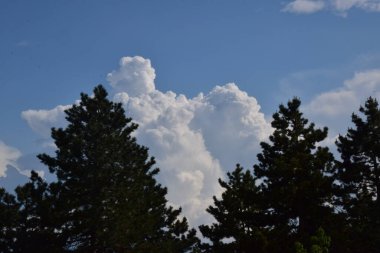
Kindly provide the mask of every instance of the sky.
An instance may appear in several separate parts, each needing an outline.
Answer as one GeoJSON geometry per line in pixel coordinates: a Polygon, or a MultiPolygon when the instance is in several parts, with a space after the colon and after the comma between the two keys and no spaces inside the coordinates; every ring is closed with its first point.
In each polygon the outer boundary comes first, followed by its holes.
{"type": "Polygon", "coordinates": [[[183,207],[183,212],[193,226],[213,221],[204,210],[212,203],[212,196],[220,196],[221,192],[217,179],[222,178],[239,163],[248,169],[252,167],[260,150],[259,142],[267,140],[271,132],[271,116],[280,105],[297,95],[302,101],[302,110],[308,118],[319,126],[329,126],[329,138],[321,144],[333,148],[336,135],[345,133],[350,123],[350,116],[370,96],[380,98],[380,0],[286,0],[282,1],[214,0],[113,0],[43,1],[0,0],[0,185],[11,190],[18,184],[26,181],[31,169],[37,170],[47,180],[54,179],[35,157],[37,153],[54,153],[54,145],[50,136],[50,127],[65,127],[64,111],[77,101],[81,92],[90,94],[97,84],[103,84],[113,101],[122,102],[128,116],[141,125],[135,134],[139,143],[148,146],[161,171],[157,179],[169,189],[168,198],[171,205],[183,207]]]}

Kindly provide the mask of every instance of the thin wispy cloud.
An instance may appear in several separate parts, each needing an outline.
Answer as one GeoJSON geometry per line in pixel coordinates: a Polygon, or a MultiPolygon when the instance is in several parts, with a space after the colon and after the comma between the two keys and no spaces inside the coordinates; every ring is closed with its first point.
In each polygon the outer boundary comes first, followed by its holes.
{"type": "Polygon", "coordinates": [[[29,41],[23,40],[16,43],[17,48],[18,47],[28,47],[30,45],[29,41]]]}
{"type": "Polygon", "coordinates": [[[369,12],[380,12],[380,0],[295,0],[286,4],[282,11],[291,13],[304,14],[310,14],[325,10],[328,11],[332,11],[342,16],[346,16],[348,12],[352,9],[357,9],[369,12]]]}
{"type": "Polygon", "coordinates": [[[323,1],[303,0],[295,0],[295,1],[288,3],[283,9],[284,12],[288,12],[302,14],[309,14],[317,12],[322,10],[325,8],[325,4],[323,1]]]}

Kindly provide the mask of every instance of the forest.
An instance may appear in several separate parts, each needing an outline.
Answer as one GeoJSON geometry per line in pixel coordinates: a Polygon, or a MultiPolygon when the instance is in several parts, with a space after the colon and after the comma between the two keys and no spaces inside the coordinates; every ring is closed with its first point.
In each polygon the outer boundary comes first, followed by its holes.
{"type": "Polygon", "coordinates": [[[167,188],[159,183],[156,178],[159,172],[154,159],[149,155],[148,148],[139,144],[132,134],[139,126],[126,116],[122,104],[110,101],[104,87],[100,85],[94,88],[92,96],[82,92],[80,102],[65,111],[67,123],[66,128],[53,128],[51,132],[56,148],[55,154],[41,154],[37,157],[57,179],[49,183],[36,172],[32,171],[28,182],[17,187],[14,194],[0,187],[0,253],[20,252],[141,253],[178,253],[182,252],[207,253],[373,253],[380,252],[380,111],[378,101],[370,96],[352,116],[352,126],[336,139],[337,155],[321,144],[327,138],[328,127],[319,128],[303,116],[300,99],[294,98],[279,106],[272,119],[273,132],[267,141],[260,143],[261,149],[253,168],[243,168],[238,164],[228,172],[225,179],[215,178],[223,189],[223,195],[214,197],[213,204],[206,210],[214,219],[213,223],[191,228],[179,209],[170,206],[166,198],[167,188]]]}

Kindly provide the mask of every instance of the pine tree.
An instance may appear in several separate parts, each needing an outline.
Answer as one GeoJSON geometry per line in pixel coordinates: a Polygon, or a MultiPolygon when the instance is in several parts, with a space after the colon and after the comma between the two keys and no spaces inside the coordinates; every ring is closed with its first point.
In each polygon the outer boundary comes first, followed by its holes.
{"type": "Polygon", "coordinates": [[[12,252],[27,252],[54,253],[63,252],[63,242],[59,240],[59,234],[55,229],[54,225],[59,217],[55,216],[53,210],[55,209],[54,202],[54,197],[55,197],[49,189],[49,186],[36,172],[32,171],[29,182],[22,186],[16,187],[17,203],[18,207],[17,212],[17,223],[13,228],[15,231],[14,243],[12,252]]]}
{"type": "Polygon", "coordinates": [[[351,252],[378,252],[380,247],[380,163],[380,109],[377,100],[370,97],[366,102],[364,107],[360,107],[359,111],[363,114],[363,118],[355,114],[352,115],[352,121],[354,124],[354,128],[349,128],[347,134],[339,137],[336,143],[341,156],[341,160],[338,164],[339,169],[337,175],[340,182],[340,194],[341,202],[347,215],[347,221],[351,231],[351,252]]]}
{"type": "Polygon", "coordinates": [[[329,175],[332,171],[334,158],[327,148],[316,145],[327,138],[328,128],[316,129],[314,123],[308,124],[308,120],[304,118],[299,109],[301,101],[295,97],[285,106],[280,104],[279,111],[273,115],[272,126],[274,130],[273,134],[269,137],[270,143],[261,142],[262,152],[258,156],[259,163],[254,166],[254,171],[261,183],[262,190],[267,203],[267,209],[271,217],[269,227],[271,227],[271,238],[275,238],[276,243],[271,245],[280,246],[271,250],[273,252],[292,252],[295,240],[305,241],[321,226],[327,221],[327,217],[332,213],[332,207],[330,207],[333,183],[333,178],[329,175]]]}
{"type": "Polygon", "coordinates": [[[249,170],[245,170],[239,164],[232,173],[227,173],[228,181],[226,182],[220,179],[219,182],[224,191],[220,200],[214,197],[214,205],[209,207],[207,210],[217,221],[210,226],[200,226],[200,230],[204,237],[208,238],[212,243],[212,245],[204,245],[207,252],[218,252],[222,253],[227,252],[233,253],[264,252],[267,245],[266,232],[265,226],[267,222],[265,220],[265,215],[261,206],[263,201],[262,196],[256,184],[256,180],[252,175],[249,170]]]}
{"type": "Polygon", "coordinates": [[[15,246],[14,244],[14,240],[16,236],[16,233],[14,229],[17,225],[18,215],[18,211],[19,207],[16,202],[15,197],[7,192],[4,188],[0,188],[0,253],[4,253],[11,252],[15,246]]]}
{"type": "Polygon", "coordinates": [[[81,94],[81,101],[65,111],[68,124],[66,128],[52,129],[52,137],[57,148],[55,156],[44,154],[38,156],[41,161],[49,167],[50,172],[57,176],[57,182],[52,183],[48,190],[55,196],[54,205],[54,217],[60,217],[57,221],[54,228],[61,240],[65,241],[65,250],[79,252],[186,252],[191,249],[197,241],[194,230],[189,230],[186,219],[179,219],[180,209],[168,208],[166,197],[167,189],[156,182],[155,177],[160,170],[153,168],[155,162],[153,158],[149,158],[148,149],[138,144],[132,134],[137,129],[137,125],[131,122],[131,118],[126,118],[121,104],[112,102],[107,99],[107,91],[100,85],[94,89],[94,95],[81,94]]]}
{"type": "MultiPolygon", "coordinates": [[[[322,228],[319,228],[316,232],[316,234],[310,237],[310,248],[309,252],[312,253],[329,253],[330,243],[331,245],[331,239],[325,232],[322,228]]],[[[304,245],[299,242],[295,242],[295,252],[298,253],[308,253],[308,252],[304,247],[304,245]]]]}

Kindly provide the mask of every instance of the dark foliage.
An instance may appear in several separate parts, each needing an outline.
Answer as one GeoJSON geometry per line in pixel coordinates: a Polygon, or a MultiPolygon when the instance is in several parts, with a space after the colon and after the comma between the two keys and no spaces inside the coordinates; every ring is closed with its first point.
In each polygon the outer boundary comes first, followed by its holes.
{"type": "Polygon", "coordinates": [[[221,201],[214,199],[215,206],[208,209],[218,222],[210,227],[204,226],[200,228],[203,234],[213,242],[211,252],[223,252],[223,248],[236,252],[293,252],[295,240],[304,242],[322,226],[333,213],[333,208],[329,205],[332,200],[333,179],[331,175],[334,159],[328,148],[317,147],[317,143],[323,141],[327,136],[327,128],[322,129],[315,129],[314,123],[308,124],[308,120],[304,118],[299,110],[300,100],[294,99],[286,106],[280,105],[279,111],[273,115],[272,126],[275,132],[269,137],[270,143],[265,142],[261,143],[262,151],[258,156],[259,163],[254,166],[255,178],[248,172],[243,173],[239,166],[232,174],[228,174],[229,182],[220,182],[225,191],[221,201]],[[230,237],[234,239],[233,243],[225,244],[221,239],[230,237]]]}
{"type": "Polygon", "coordinates": [[[333,170],[334,157],[326,147],[321,147],[316,145],[327,137],[327,128],[321,129],[316,129],[314,123],[309,123],[302,115],[299,109],[301,103],[299,99],[295,98],[286,105],[280,105],[278,112],[273,115],[272,126],[274,130],[273,134],[269,137],[270,143],[265,142],[261,143],[262,151],[258,156],[259,163],[254,166],[255,175],[262,181],[261,186],[270,211],[271,221],[270,225],[274,238],[279,236],[278,240],[286,240],[280,248],[272,251],[283,252],[290,251],[294,243],[294,238],[302,242],[313,234],[320,226],[324,227],[324,223],[333,211],[330,205],[332,196],[333,179],[330,175],[333,170]]]}
{"type": "Polygon", "coordinates": [[[207,252],[229,252],[233,253],[254,252],[264,252],[267,246],[266,232],[265,225],[267,224],[262,207],[264,199],[256,184],[256,180],[249,171],[245,171],[238,164],[236,168],[232,173],[227,173],[228,181],[226,182],[219,179],[219,183],[224,190],[221,201],[214,197],[214,206],[210,206],[207,210],[217,221],[210,226],[200,226],[200,230],[204,236],[212,242],[212,245],[203,245],[207,252]]]}
{"type": "Polygon", "coordinates": [[[11,224],[2,224],[5,235],[3,245],[10,245],[6,240],[13,237],[12,252],[133,252],[188,252],[194,249],[198,241],[195,235],[195,230],[189,230],[186,219],[178,219],[181,209],[168,208],[166,199],[167,189],[156,182],[155,177],[160,170],[153,168],[155,160],[149,157],[147,148],[139,145],[131,134],[137,129],[137,125],[127,118],[121,104],[108,101],[106,89],[99,85],[94,90],[94,95],[81,94],[81,101],[65,111],[68,124],[65,129],[52,129],[52,137],[57,148],[55,156],[40,154],[39,158],[58,179],[49,185],[33,172],[29,183],[16,189],[17,195],[17,203],[11,196],[1,191],[1,216],[12,216],[8,222],[17,221],[17,225],[11,224]]]}
{"type": "Polygon", "coordinates": [[[352,121],[354,124],[354,128],[350,128],[345,136],[339,136],[337,143],[338,149],[341,155],[341,162],[338,163],[339,169],[337,174],[337,178],[340,182],[340,193],[339,191],[340,203],[346,212],[346,216],[349,233],[349,243],[351,252],[379,252],[380,248],[380,153],[380,109],[377,101],[370,97],[365,103],[364,107],[360,107],[359,111],[363,114],[363,118],[355,114],[352,115],[352,121]]]}
{"type": "Polygon", "coordinates": [[[341,161],[335,161],[328,148],[319,145],[327,136],[327,128],[319,129],[307,120],[300,111],[301,101],[296,98],[279,107],[279,111],[274,114],[272,124],[274,131],[267,142],[261,142],[262,150],[253,171],[243,169],[240,165],[227,175],[227,181],[219,179],[219,184],[225,190],[220,198],[214,197],[214,204],[206,210],[216,219],[213,224],[200,226],[200,231],[207,240],[201,246],[193,228],[189,229],[185,218],[179,219],[181,210],[168,206],[166,198],[167,190],[154,179],[159,172],[146,147],[139,145],[133,135],[138,126],[126,117],[122,105],[108,100],[106,90],[100,85],[94,89],[94,95],[81,94],[81,101],[66,111],[67,128],[52,129],[52,137],[57,148],[54,155],[42,154],[37,157],[48,167],[50,172],[56,175],[57,181],[46,183],[36,172],[32,172],[29,182],[16,188],[16,197],[0,188],[0,253],[44,252],[61,253],[67,252],[90,253],[96,252],[173,253],[188,252],[227,253],[308,253],[339,253],[380,252],[380,109],[377,101],[370,97],[360,109],[362,117],[352,114],[354,128],[350,128],[345,136],[339,136],[336,143],[341,156],[341,161]]]}
{"type": "Polygon", "coordinates": [[[0,252],[2,253],[11,252],[15,245],[13,239],[15,238],[16,234],[14,229],[17,225],[18,215],[18,210],[19,206],[17,204],[14,196],[6,192],[4,188],[0,188],[0,252]]]}

